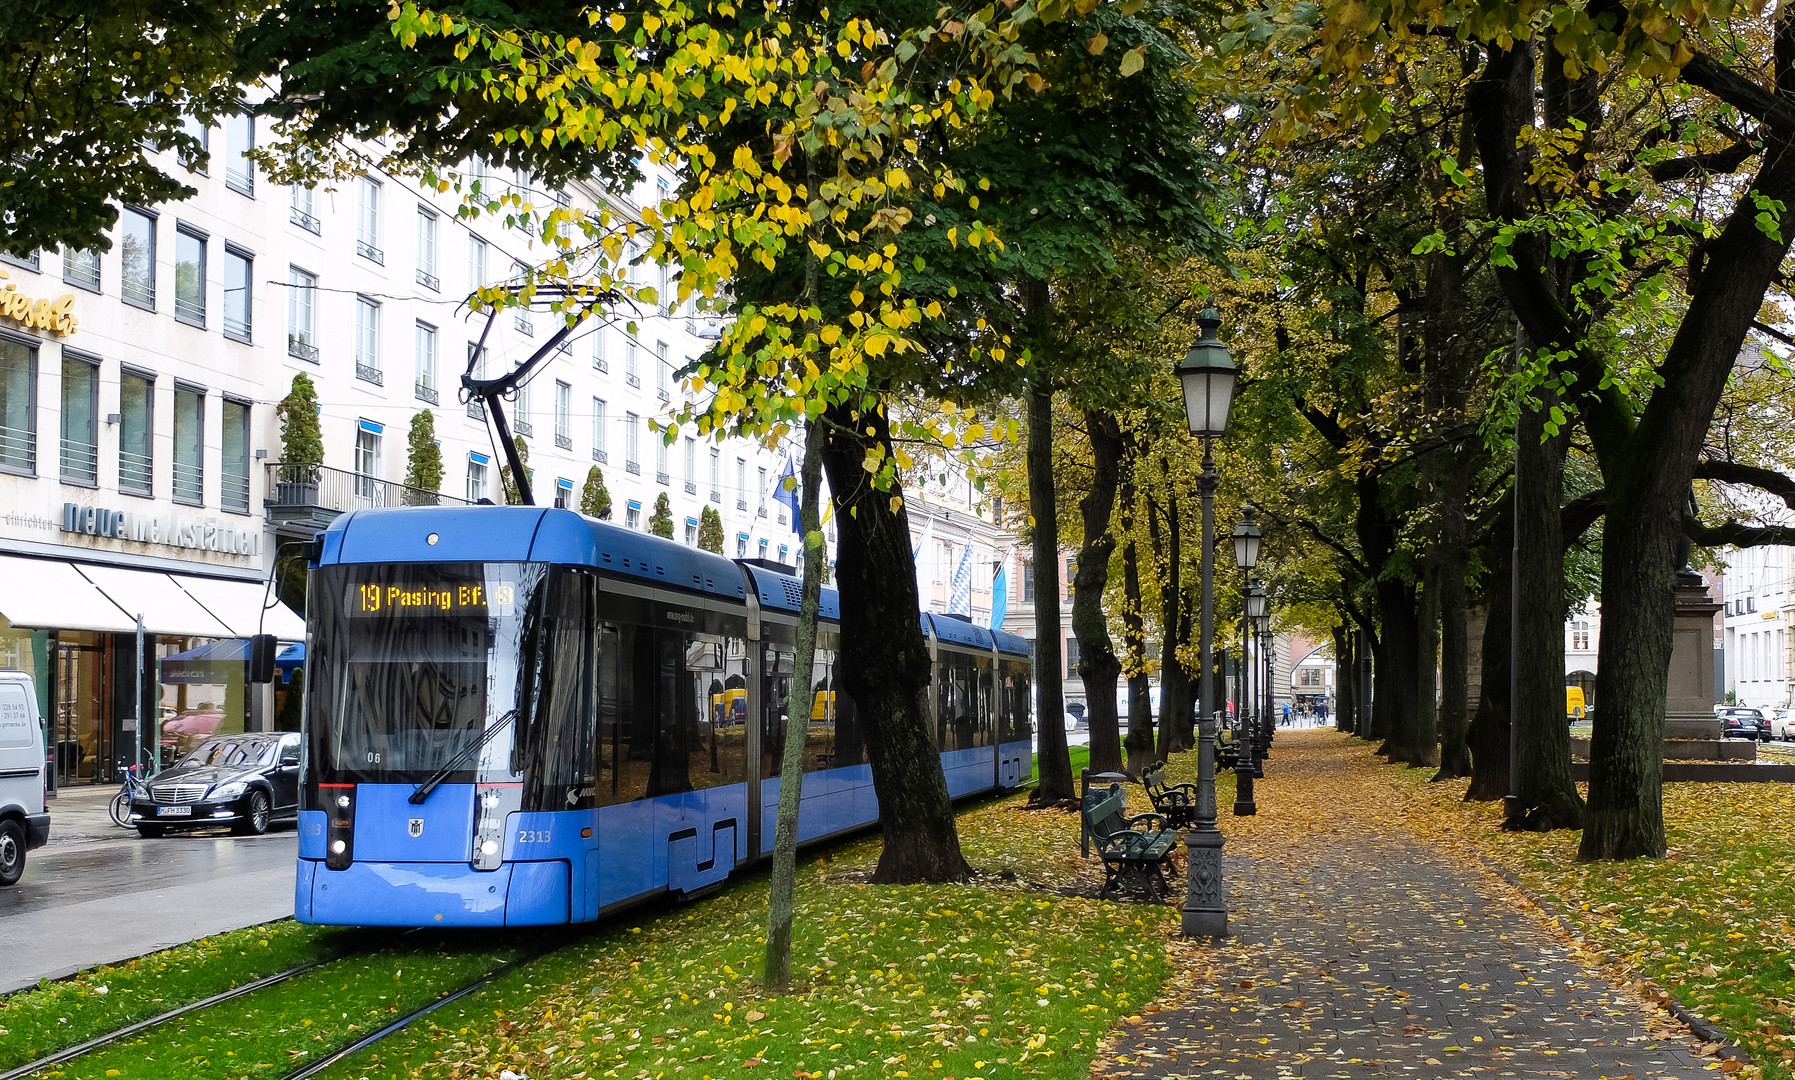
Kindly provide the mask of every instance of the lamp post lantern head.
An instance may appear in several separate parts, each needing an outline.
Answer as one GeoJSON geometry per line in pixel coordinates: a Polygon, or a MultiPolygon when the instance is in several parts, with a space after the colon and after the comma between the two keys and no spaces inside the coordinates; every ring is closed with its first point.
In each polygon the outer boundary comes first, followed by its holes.
{"type": "Polygon", "coordinates": [[[1255,519],[1253,508],[1249,505],[1243,509],[1242,521],[1232,530],[1231,536],[1234,545],[1237,567],[1245,571],[1252,571],[1256,566],[1259,558],[1261,543],[1261,530],[1255,519]]]}
{"type": "Polygon", "coordinates": [[[1216,438],[1225,435],[1238,371],[1227,349],[1215,336],[1221,320],[1214,308],[1207,308],[1197,319],[1203,333],[1184,359],[1173,366],[1181,382],[1189,429],[1193,437],[1216,438]]]}
{"type": "Polygon", "coordinates": [[[1271,632],[1270,627],[1270,616],[1265,611],[1263,606],[1264,600],[1261,596],[1261,605],[1259,614],[1251,616],[1254,629],[1262,640],[1269,638],[1271,632]]]}
{"type": "Polygon", "coordinates": [[[1268,597],[1264,585],[1254,584],[1247,589],[1245,601],[1247,617],[1251,620],[1255,632],[1259,632],[1262,628],[1262,623],[1267,620],[1268,597]]]}

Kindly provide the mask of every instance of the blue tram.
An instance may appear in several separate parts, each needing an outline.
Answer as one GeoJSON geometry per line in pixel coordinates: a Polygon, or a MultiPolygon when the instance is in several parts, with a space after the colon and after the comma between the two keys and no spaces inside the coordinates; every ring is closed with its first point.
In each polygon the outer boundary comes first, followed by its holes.
{"type": "MultiPolygon", "coordinates": [[[[808,842],[871,825],[880,815],[855,704],[839,683],[840,623],[836,592],[824,589],[814,670],[795,672],[793,643],[801,590],[799,579],[557,509],[480,506],[356,511],[337,520],[313,546],[309,589],[304,758],[295,911],[300,922],[357,925],[517,926],[583,922],[663,894],[694,896],[771,853],[789,692],[795,678],[810,684],[799,840],[808,842]]],[[[934,663],[932,723],[948,788],[954,798],[1016,786],[1031,774],[1030,663],[1025,639],[947,616],[923,614],[934,663]]]]}

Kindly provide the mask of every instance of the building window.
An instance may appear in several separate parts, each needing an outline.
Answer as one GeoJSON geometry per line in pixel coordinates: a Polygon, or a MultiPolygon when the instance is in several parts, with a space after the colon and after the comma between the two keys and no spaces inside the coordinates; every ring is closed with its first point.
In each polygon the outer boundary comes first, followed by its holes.
{"type": "Polygon", "coordinates": [[[592,455],[595,462],[608,463],[608,456],[606,446],[606,401],[595,396],[592,400],[593,417],[592,436],[592,455]]]}
{"type": "Polygon", "coordinates": [[[487,244],[477,237],[470,237],[468,259],[469,292],[471,293],[483,287],[486,281],[487,265],[487,244]]]}
{"type": "Polygon", "coordinates": [[[640,387],[640,380],[638,370],[638,348],[636,342],[632,339],[625,339],[625,370],[626,384],[632,387],[640,387]]]}
{"type": "Polygon", "coordinates": [[[669,357],[668,346],[666,342],[656,342],[656,348],[658,367],[657,398],[664,403],[670,401],[670,390],[673,382],[672,373],[672,365],[669,357]]]}
{"type": "Polygon", "coordinates": [[[225,251],[223,329],[226,337],[247,344],[252,341],[252,304],[253,258],[249,253],[227,246],[225,251]]]}
{"type": "Polygon", "coordinates": [[[745,511],[748,507],[748,502],[746,498],[746,462],[744,458],[737,457],[736,484],[738,492],[735,508],[739,511],[745,511]]]}
{"type": "Polygon", "coordinates": [[[696,519],[688,517],[685,522],[684,535],[684,541],[687,546],[696,546],[698,527],[698,523],[696,519]]]}
{"type": "Polygon", "coordinates": [[[720,449],[713,447],[710,451],[710,481],[709,500],[713,503],[721,503],[720,460],[720,449]]]}
{"type": "Polygon", "coordinates": [[[120,217],[121,297],[126,303],[153,311],[156,304],[156,239],[155,218],[140,211],[125,208],[120,217]]]}
{"type": "Polygon", "coordinates": [[[606,336],[602,328],[597,328],[591,333],[592,349],[592,365],[594,370],[602,372],[608,372],[608,360],[606,346],[606,336]]]}
{"type": "Polygon", "coordinates": [[[69,285],[96,293],[100,292],[101,287],[100,274],[100,255],[97,250],[87,249],[65,249],[63,255],[63,280],[69,285]]]}
{"type": "Polygon", "coordinates": [[[696,494],[697,490],[696,459],[696,438],[686,437],[684,444],[684,461],[685,491],[689,494],[696,494]]]}
{"type": "Polygon", "coordinates": [[[769,541],[765,539],[758,540],[758,557],[763,560],[767,559],[769,552],[769,541]]]}
{"type": "Polygon", "coordinates": [[[1021,582],[1021,602],[1033,604],[1035,597],[1035,591],[1033,567],[1032,560],[1023,559],[1020,576],[1021,582]]]}
{"type": "Polygon", "coordinates": [[[296,184],[290,187],[291,196],[290,219],[291,223],[315,234],[321,235],[321,224],[316,215],[315,188],[296,184]]]}
{"type": "Polygon", "coordinates": [[[248,155],[255,147],[254,117],[245,111],[228,117],[223,121],[227,144],[227,158],[225,172],[226,185],[233,190],[250,197],[254,196],[255,165],[248,155]]]}
{"type": "Polygon", "coordinates": [[[417,209],[416,234],[417,260],[416,280],[418,284],[434,291],[440,291],[440,282],[437,276],[437,215],[425,206],[419,205],[417,209]]]}
{"type": "Polygon", "coordinates": [[[758,469],[757,510],[757,517],[763,518],[767,516],[766,500],[767,496],[767,470],[764,466],[758,469]]]}
{"type": "Polygon", "coordinates": [[[184,167],[201,176],[209,175],[208,167],[209,149],[209,127],[194,116],[188,115],[183,118],[182,131],[194,141],[194,147],[182,150],[178,156],[181,163],[184,167]]]}
{"type": "Polygon", "coordinates": [[[357,254],[377,264],[384,265],[384,253],[381,245],[380,230],[382,184],[369,177],[362,176],[358,185],[357,228],[357,254]]]}
{"type": "MultiPolygon", "coordinates": [[[[488,350],[470,341],[467,345],[468,363],[468,370],[477,381],[485,378],[488,350]]],[[[467,415],[471,418],[484,422],[486,415],[482,397],[470,397],[467,403],[467,415]]]]}
{"type": "Polygon", "coordinates": [[[1076,558],[1072,556],[1067,556],[1064,563],[1064,576],[1063,581],[1064,587],[1063,600],[1068,600],[1073,596],[1074,582],[1076,571],[1076,558]]]}
{"type": "MultiPolygon", "coordinates": [[[[534,336],[534,327],[532,311],[528,304],[520,302],[514,309],[514,327],[518,332],[527,337],[534,336]]],[[[512,272],[514,280],[521,285],[527,282],[529,277],[529,269],[520,263],[514,263],[512,272]]]]}
{"type": "Polygon", "coordinates": [[[573,505],[573,484],[567,479],[557,479],[555,487],[555,495],[554,504],[555,508],[568,509],[573,505]]]}
{"type": "Polygon", "coordinates": [[[316,276],[291,266],[288,293],[288,355],[316,364],[318,360],[315,335],[315,310],[316,276]]]}
{"type": "Polygon", "coordinates": [[[626,527],[633,529],[640,528],[641,504],[636,501],[632,500],[627,503],[625,521],[626,527]]]}
{"type": "Polygon", "coordinates": [[[1590,623],[1580,620],[1573,623],[1572,640],[1572,649],[1578,651],[1587,651],[1590,647],[1590,623]]]}
{"type": "Polygon", "coordinates": [[[639,424],[639,416],[632,412],[626,412],[625,432],[626,436],[626,453],[625,464],[626,472],[637,476],[640,472],[638,452],[639,424]]]}
{"type": "Polygon", "coordinates": [[[749,535],[745,533],[738,534],[736,558],[746,558],[748,554],[749,535]]]}
{"type": "Polygon", "coordinates": [[[206,238],[185,226],[177,226],[175,261],[175,291],[174,312],[177,320],[201,328],[205,327],[206,307],[205,284],[206,262],[206,238]]]}
{"type": "Polygon", "coordinates": [[[221,480],[220,505],[224,510],[239,513],[248,513],[250,506],[250,403],[226,398],[222,401],[221,432],[221,480]]]}
{"type": "Polygon", "coordinates": [[[62,481],[89,487],[97,487],[98,425],[98,361],[72,353],[65,347],[62,353],[60,470],[62,481]]]}
{"type": "Polygon", "coordinates": [[[154,398],[154,376],[126,370],[121,372],[120,391],[120,416],[119,487],[121,492],[149,497],[152,493],[153,466],[154,398]]]}
{"type": "Polygon", "coordinates": [[[36,424],[37,348],[11,338],[0,338],[0,471],[31,475],[35,475],[36,453],[36,424]]]}
{"type": "Polygon", "coordinates": [[[488,460],[484,455],[469,454],[465,495],[469,503],[477,503],[486,498],[486,491],[488,460]]]}
{"type": "Polygon", "coordinates": [[[354,495],[358,505],[365,506],[377,505],[376,495],[381,475],[381,437],[383,430],[382,425],[366,420],[360,420],[357,427],[354,454],[354,495]]]}
{"type": "Polygon", "coordinates": [[[415,324],[414,343],[414,396],[434,406],[439,403],[437,376],[437,331],[435,327],[420,321],[415,324]]]}
{"type": "Polygon", "coordinates": [[[664,437],[658,433],[654,433],[654,438],[656,453],[656,479],[659,484],[670,485],[669,460],[669,454],[668,445],[664,437]]]}
{"type": "Polygon", "coordinates": [[[172,496],[175,502],[196,506],[203,505],[204,390],[176,382],[174,398],[174,429],[172,475],[172,496]]]}
{"type": "Polygon", "coordinates": [[[378,385],[382,384],[383,378],[379,356],[379,303],[367,297],[358,295],[356,299],[355,350],[356,378],[378,385]]]}
{"type": "Polygon", "coordinates": [[[558,380],[555,384],[554,403],[554,430],[556,446],[561,449],[571,449],[571,385],[558,380]]]}
{"type": "Polygon", "coordinates": [[[520,383],[515,390],[514,422],[513,427],[516,433],[527,438],[533,436],[533,424],[531,420],[533,413],[530,406],[530,387],[528,383],[520,383]]]}

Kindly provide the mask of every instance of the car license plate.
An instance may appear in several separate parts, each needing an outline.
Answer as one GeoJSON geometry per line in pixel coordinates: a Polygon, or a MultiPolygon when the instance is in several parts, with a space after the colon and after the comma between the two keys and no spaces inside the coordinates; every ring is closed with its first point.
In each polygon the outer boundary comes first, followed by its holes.
{"type": "Polygon", "coordinates": [[[193,808],[189,805],[170,805],[157,807],[157,816],[184,817],[191,817],[193,808]]]}

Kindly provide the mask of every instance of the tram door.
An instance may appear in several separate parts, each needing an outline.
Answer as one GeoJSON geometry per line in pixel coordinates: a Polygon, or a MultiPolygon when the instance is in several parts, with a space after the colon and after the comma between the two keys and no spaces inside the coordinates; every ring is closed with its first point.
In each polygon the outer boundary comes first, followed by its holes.
{"type": "Polygon", "coordinates": [[[54,717],[54,754],[58,786],[97,782],[109,775],[106,760],[112,745],[104,718],[107,685],[105,655],[97,634],[61,631],[56,640],[54,717]]]}

